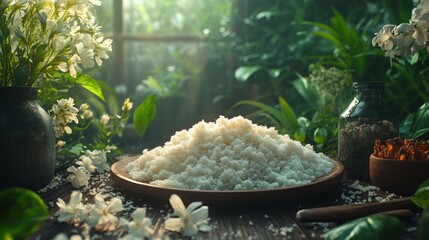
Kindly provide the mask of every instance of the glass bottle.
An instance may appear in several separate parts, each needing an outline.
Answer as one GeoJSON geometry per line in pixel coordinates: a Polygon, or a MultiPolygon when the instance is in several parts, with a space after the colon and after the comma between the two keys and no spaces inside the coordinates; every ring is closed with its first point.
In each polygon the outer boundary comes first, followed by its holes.
{"type": "Polygon", "coordinates": [[[398,137],[398,122],[397,118],[390,110],[384,102],[382,97],[382,93],[384,89],[384,83],[377,83],[353,82],[354,98],[348,107],[340,116],[340,120],[338,140],[338,160],[343,163],[345,170],[345,177],[354,180],[369,182],[369,157],[373,151],[375,140],[379,139],[383,142],[390,138],[398,137]]]}

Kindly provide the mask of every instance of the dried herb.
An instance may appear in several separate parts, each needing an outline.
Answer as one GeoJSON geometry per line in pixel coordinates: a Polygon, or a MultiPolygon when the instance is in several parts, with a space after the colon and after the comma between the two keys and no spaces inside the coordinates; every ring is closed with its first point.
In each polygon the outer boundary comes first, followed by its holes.
{"type": "Polygon", "coordinates": [[[412,139],[402,139],[398,137],[391,139],[387,139],[384,144],[379,140],[375,140],[374,151],[374,155],[381,158],[386,158],[399,160],[416,161],[429,161],[429,141],[418,140],[412,139]]]}

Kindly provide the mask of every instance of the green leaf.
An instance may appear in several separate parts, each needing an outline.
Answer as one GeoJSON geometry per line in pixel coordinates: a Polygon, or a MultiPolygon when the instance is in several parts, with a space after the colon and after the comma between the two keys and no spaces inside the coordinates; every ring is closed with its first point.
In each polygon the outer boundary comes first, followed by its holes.
{"type": "Polygon", "coordinates": [[[259,66],[241,66],[243,67],[239,67],[235,72],[235,78],[240,82],[247,82],[252,76],[258,72],[262,71],[266,71],[265,70],[263,67],[259,66]]]}
{"type": "Polygon", "coordinates": [[[272,69],[268,70],[268,72],[271,78],[275,79],[277,78],[283,73],[283,69],[279,68],[274,68],[276,69],[272,69]]]}
{"type": "Polygon", "coordinates": [[[265,10],[267,11],[263,11],[259,12],[256,16],[256,19],[259,20],[264,18],[268,20],[269,20],[273,17],[280,16],[283,14],[285,14],[280,11],[275,11],[265,10]]]}
{"type": "Polygon", "coordinates": [[[413,138],[416,139],[422,137],[424,135],[429,132],[429,128],[423,128],[418,130],[414,133],[413,138]]]}
{"type": "Polygon", "coordinates": [[[53,79],[56,79],[57,81],[62,80],[68,80],[71,84],[75,84],[79,85],[90,92],[95,95],[103,101],[105,102],[105,98],[100,85],[97,81],[90,76],[86,74],[82,73],[78,73],[76,77],[77,78],[72,77],[69,72],[65,73],[58,72],[54,74],[53,75],[53,79]]]}
{"type": "Polygon", "coordinates": [[[24,63],[25,61],[24,59],[20,59],[20,60],[14,72],[15,86],[26,86],[30,77],[30,71],[27,65],[24,63]]]}
{"type": "Polygon", "coordinates": [[[346,239],[351,240],[364,240],[368,239],[377,240],[391,240],[400,239],[402,234],[405,230],[402,224],[398,218],[386,215],[373,215],[371,216],[357,219],[346,223],[334,228],[325,234],[325,240],[344,240],[346,239]]]}
{"type": "Polygon", "coordinates": [[[286,118],[292,129],[296,129],[298,127],[298,123],[296,115],[291,107],[284,98],[280,97],[278,98],[281,110],[285,118],[286,118]]]}
{"type": "Polygon", "coordinates": [[[77,156],[79,156],[83,151],[83,144],[81,143],[79,143],[71,147],[68,151],[68,152],[77,156]]]}
{"type": "MultiPolygon", "coordinates": [[[[248,100],[242,100],[244,101],[240,101],[235,104],[234,104],[233,108],[240,105],[248,105],[259,108],[261,110],[272,116],[272,121],[274,125],[281,126],[286,129],[286,128],[290,128],[284,114],[278,109],[256,101],[248,100]]],[[[259,115],[261,115],[260,112],[259,115]]]]}
{"type": "Polygon", "coordinates": [[[401,121],[399,129],[400,131],[400,136],[405,139],[406,138],[413,138],[413,131],[412,129],[414,121],[415,115],[414,113],[408,115],[401,121]]]}
{"type": "Polygon", "coordinates": [[[294,139],[301,142],[304,142],[306,137],[306,132],[305,128],[299,127],[298,127],[294,134],[294,139]]]}
{"type": "Polygon", "coordinates": [[[48,18],[46,13],[42,11],[41,11],[39,12],[38,13],[38,18],[41,24],[43,32],[44,30],[45,32],[47,23],[47,18],[48,18]]]}
{"type": "Polygon", "coordinates": [[[134,127],[137,133],[140,137],[143,137],[147,129],[150,122],[155,118],[156,112],[156,95],[151,95],[147,97],[146,97],[144,101],[136,108],[133,115],[133,119],[134,127]]]}
{"type": "Polygon", "coordinates": [[[166,91],[166,87],[161,84],[160,83],[155,77],[151,76],[150,75],[147,79],[143,80],[143,81],[148,88],[153,90],[157,95],[163,95],[166,91]]]}
{"type": "Polygon", "coordinates": [[[48,44],[39,44],[41,45],[37,46],[35,53],[33,56],[33,62],[38,63],[38,62],[42,62],[45,58],[46,50],[49,46],[48,44]]]}
{"type": "Polygon", "coordinates": [[[426,102],[419,108],[415,114],[414,121],[412,127],[413,138],[418,138],[422,136],[426,133],[428,132],[429,124],[429,102],[426,102]]]}
{"type": "Polygon", "coordinates": [[[100,86],[97,81],[88,75],[86,74],[81,74],[83,73],[79,74],[78,74],[75,80],[76,82],[76,84],[78,84],[92,93],[98,97],[103,101],[105,101],[105,99],[102,91],[100,86]]]}
{"type": "Polygon", "coordinates": [[[420,184],[415,193],[411,198],[412,200],[415,204],[423,209],[425,209],[429,207],[429,179],[420,184]]]}
{"type": "Polygon", "coordinates": [[[419,61],[419,53],[417,53],[419,52],[415,53],[411,56],[410,63],[410,64],[414,65],[415,64],[419,61]]]}
{"type": "Polygon", "coordinates": [[[23,239],[28,237],[36,231],[41,223],[49,218],[49,214],[46,206],[42,199],[34,192],[30,190],[22,188],[10,188],[0,192],[0,237],[2,237],[13,239],[23,239]]]}
{"type": "Polygon", "coordinates": [[[418,235],[418,239],[422,239],[421,240],[425,239],[429,239],[429,209],[425,209],[422,214],[419,221],[418,235]]]}
{"type": "Polygon", "coordinates": [[[327,137],[328,133],[327,135],[327,131],[326,129],[322,127],[323,128],[317,128],[314,132],[313,136],[314,142],[318,144],[322,144],[326,141],[327,137]]]}

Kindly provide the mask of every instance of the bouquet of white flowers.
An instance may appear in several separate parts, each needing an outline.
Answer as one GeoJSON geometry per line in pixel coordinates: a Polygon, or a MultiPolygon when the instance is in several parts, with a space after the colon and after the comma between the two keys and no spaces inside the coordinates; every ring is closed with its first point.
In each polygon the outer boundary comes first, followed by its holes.
{"type": "Polygon", "coordinates": [[[372,40],[373,47],[377,45],[383,50],[384,50],[386,55],[392,58],[396,56],[404,56],[406,57],[426,48],[429,53],[429,0],[421,0],[417,7],[413,9],[411,18],[408,23],[402,23],[398,25],[393,25],[389,24],[384,26],[378,33],[377,32],[372,40]]]}
{"type": "Polygon", "coordinates": [[[81,72],[82,68],[90,68],[102,64],[102,59],[108,58],[107,52],[111,51],[112,39],[105,39],[101,33],[93,11],[95,6],[101,6],[101,0],[0,0],[0,86],[33,86],[39,78],[48,78],[59,71],[64,72],[69,72],[72,77],[76,77],[77,72],[81,72]]]}

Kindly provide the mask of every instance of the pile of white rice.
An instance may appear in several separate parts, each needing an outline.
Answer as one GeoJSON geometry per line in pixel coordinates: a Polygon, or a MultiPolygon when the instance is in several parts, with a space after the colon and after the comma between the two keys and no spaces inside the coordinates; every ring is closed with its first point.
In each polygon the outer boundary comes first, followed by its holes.
{"type": "Polygon", "coordinates": [[[126,166],[126,171],[136,180],[160,186],[178,188],[208,190],[243,190],[268,189],[306,184],[330,172],[333,168],[333,164],[328,157],[320,153],[316,153],[310,145],[303,146],[300,142],[292,140],[288,135],[279,135],[275,129],[254,124],[249,120],[240,116],[230,119],[220,116],[216,121],[207,123],[203,121],[196,124],[188,130],[183,130],[175,133],[163,147],[157,147],[151,150],[145,149],[140,157],[126,166]]]}

